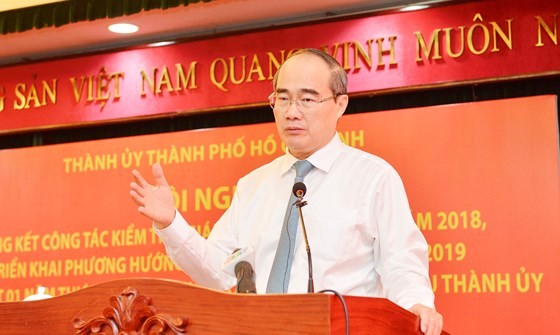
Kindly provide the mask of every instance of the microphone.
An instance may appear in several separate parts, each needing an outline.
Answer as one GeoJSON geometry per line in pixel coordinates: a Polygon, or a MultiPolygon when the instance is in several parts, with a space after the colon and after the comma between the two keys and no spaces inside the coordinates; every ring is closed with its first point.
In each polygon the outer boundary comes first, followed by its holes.
{"type": "Polygon", "coordinates": [[[246,261],[239,261],[235,266],[235,274],[237,279],[237,283],[236,292],[239,293],[257,293],[255,283],[254,276],[254,272],[251,264],[246,261]]]}
{"type": "Polygon", "coordinates": [[[225,261],[222,267],[223,271],[231,275],[235,275],[237,280],[236,293],[256,293],[255,278],[255,273],[251,264],[254,263],[254,250],[250,247],[249,247],[235,249],[234,251],[225,261]]]}
{"type": "Polygon", "coordinates": [[[294,184],[292,190],[293,193],[300,201],[306,193],[306,185],[302,182],[298,182],[294,184]]]}
{"type": "Polygon", "coordinates": [[[307,205],[307,201],[303,201],[303,197],[306,193],[306,185],[302,182],[298,182],[294,184],[292,190],[293,194],[298,198],[295,204],[298,209],[301,222],[308,260],[308,293],[314,293],[314,287],[312,269],[312,260],[310,248],[308,241],[307,234],[302,213],[301,207],[307,205]]]}

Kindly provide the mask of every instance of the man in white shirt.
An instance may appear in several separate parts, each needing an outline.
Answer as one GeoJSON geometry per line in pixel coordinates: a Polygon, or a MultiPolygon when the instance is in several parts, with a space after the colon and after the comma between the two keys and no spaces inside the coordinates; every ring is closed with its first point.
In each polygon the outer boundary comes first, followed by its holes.
{"type": "MultiPolygon", "coordinates": [[[[251,247],[255,254],[256,289],[260,294],[266,291],[279,242],[287,204],[296,173],[293,164],[299,160],[307,160],[314,166],[304,179],[308,190],[305,199],[308,203],[304,212],[305,225],[312,252],[314,285],[316,291],[331,289],[343,294],[387,298],[421,317],[421,331],[428,335],[440,334],[443,326],[442,316],[435,310],[433,293],[428,273],[427,244],[413,220],[402,181],[396,171],[381,158],[343,144],[336,132],[337,121],[343,115],[348,103],[346,73],[334,58],[319,50],[303,49],[293,55],[282,64],[274,79],[274,91],[270,97],[278,131],[288,150],[286,154],[255,170],[239,180],[231,205],[215,225],[208,239],[201,237],[174,208],[174,200],[159,164],[153,166],[154,185],[150,185],[137,171],[133,171],[135,182],[131,183],[131,195],[140,213],[153,220],[155,230],[165,244],[169,257],[197,283],[217,289],[228,289],[235,286],[236,279],[222,270],[223,261],[237,248],[251,247]]],[[[298,228],[289,279],[286,283],[287,293],[305,293],[308,286],[308,261],[301,229],[298,228]]]]}

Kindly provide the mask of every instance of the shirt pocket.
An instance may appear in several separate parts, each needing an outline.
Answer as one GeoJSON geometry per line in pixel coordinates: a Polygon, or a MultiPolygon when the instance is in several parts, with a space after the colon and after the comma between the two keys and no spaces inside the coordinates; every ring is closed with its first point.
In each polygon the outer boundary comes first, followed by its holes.
{"type": "Polygon", "coordinates": [[[323,260],[337,263],[346,261],[356,241],[355,236],[357,229],[357,211],[352,209],[340,207],[330,207],[314,213],[310,219],[310,226],[307,231],[311,251],[313,256],[323,260]]]}

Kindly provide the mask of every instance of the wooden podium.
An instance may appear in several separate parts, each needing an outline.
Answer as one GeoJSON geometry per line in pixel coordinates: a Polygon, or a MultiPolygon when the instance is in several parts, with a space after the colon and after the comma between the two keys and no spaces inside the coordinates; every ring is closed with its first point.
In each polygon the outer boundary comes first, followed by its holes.
{"type": "MultiPolygon", "coordinates": [[[[340,298],[331,294],[280,294],[276,295],[238,294],[212,290],[176,281],[146,278],[117,280],[93,286],[65,295],[44,300],[0,303],[0,334],[6,335],[39,334],[127,334],[131,335],[166,334],[205,334],[266,334],[345,334],[345,316],[340,298]]],[[[350,334],[420,334],[418,317],[385,299],[344,296],[348,311],[350,334]]]]}

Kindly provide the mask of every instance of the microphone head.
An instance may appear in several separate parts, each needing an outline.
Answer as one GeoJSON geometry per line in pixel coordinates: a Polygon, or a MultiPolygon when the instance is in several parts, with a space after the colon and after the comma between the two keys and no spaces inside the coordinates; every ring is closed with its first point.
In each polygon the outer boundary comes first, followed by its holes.
{"type": "Polygon", "coordinates": [[[301,199],[306,193],[306,187],[304,183],[302,182],[298,182],[293,185],[292,191],[295,196],[301,199]]]}
{"type": "Polygon", "coordinates": [[[236,274],[237,275],[240,271],[244,271],[247,273],[251,273],[254,271],[250,263],[246,261],[240,261],[235,265],[234,270],[236,274]]]}
{"type": "Polygon", "coordinates": [[[255,274],[253,269],[250,263],[246,261],[239,261],[235,266],[235,273],[237,280],[237,284],[236,289],[237,293],[257,293],[255,283],[255,274]]]}

